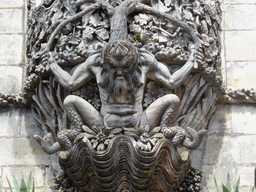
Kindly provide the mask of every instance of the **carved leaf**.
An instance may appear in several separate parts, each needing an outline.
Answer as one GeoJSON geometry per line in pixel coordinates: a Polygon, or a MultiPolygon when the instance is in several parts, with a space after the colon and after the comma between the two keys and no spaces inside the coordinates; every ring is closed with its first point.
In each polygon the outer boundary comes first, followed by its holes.
{"type": "Polygon", "coordinates": [[[95,29],[91,27],[87,26],[87,28],[86,26],[83,32],[83,39],[88,40],[92,40],[93,39],[93,35],[95,31],[95,29]]]}
{"type": "Polygon", "coordinates": [[[95,32],[102,40],[106,40],[109,39],[109,32],[104,28],[102,28],[95,31],[95,32]]]}
{"type": "Polygon", "coordinates": [[[193,20],[193,15],[190,11],[184,10],[183,9],[184,18],[187,20],[193,20]]]}
{"type": "Polygon", "coordinates": [[[140,15],[136,15],[134,18],[136,23],[137,23],[141,26],[146,25],[147,24],[149,19],[147,15],[145,14],[138,14],[140,15]]]}
{"type": "Polygon", "coordinates": [[[97,27],[102,26],[102,21],[101,23],[102,17],[98,14],[93,14],[95,15],[91,15],[90,18],[89,22],[92,26],[97,27]]]}

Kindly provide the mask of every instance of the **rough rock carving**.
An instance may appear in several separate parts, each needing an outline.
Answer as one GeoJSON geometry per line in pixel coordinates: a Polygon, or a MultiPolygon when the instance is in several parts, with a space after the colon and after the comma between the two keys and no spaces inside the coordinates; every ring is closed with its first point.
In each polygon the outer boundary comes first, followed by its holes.
{"type": "Polygon", "coordinates": [[[178,189],[188,173],[190,166],[189,150],[179,154],[177,149],[184,147],[188,150],[196,149],[200,144],[203,136],[206,132],[208,122],[215,109],[216,93],[213,86],[219,82],[215,72],[209,73],[209,68],[218,68],[220,59],[219,36],[219,3],[214,1],[188,0],[171,1],[119,0],[109,1],[99,0],[95,1],[79,0],[46,0],[36,9],[30,1],[29,6],[30,13],[28,26],[27,65],[27,81],[24,88],[28,90],[34,91],[32,109],[36,120],[44,135],[34,136],[46,153],[51,154],[59,152],[61,165],[68,179],[81,191],[167,191],[178,189]]]}

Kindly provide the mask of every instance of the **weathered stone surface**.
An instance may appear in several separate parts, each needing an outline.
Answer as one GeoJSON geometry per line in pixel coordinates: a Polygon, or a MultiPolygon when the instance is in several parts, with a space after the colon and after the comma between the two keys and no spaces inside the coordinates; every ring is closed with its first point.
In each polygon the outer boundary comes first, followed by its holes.
{"type": "Polygon", "coordinates": [[[41,132],[41,130],[36,123],[36,122],[33,115],[31,111],[31,109],[22,109],[22,117],[21,115],[22,121],[20,135],[23,136],[27,136],[31,137],[35,135],[39,135],[41,132]]]}
{"type": "MultiPolygon", "coordinates": [[[[226,83],[226,60],[225,60],[226,58],[225,53],[226,55],[225,50],[225,45],[224,47],[225,43],[224,45],[225,40],[224,36],[225,32],[223,31],[221,31],[220,35],[221,33],[221,69],[222,81],[223,85],[226,85],[227,81],[226,83]]],[[[224,26],[224,24],[221,25],[224,26]]]]}
{"type": "Polygon", "coordinates": [[[3,179],[2,176],[2,171],[3,173],[2,169],[3,169],[1,166],[0,171],[0,188],[2,185],[3,180],[1,179],[3,179]]]}
{"type": "Polygon", "coordinates": [[[223,137],[213,136],[209,136],[207,142],[207,146],[205,150],[204,163],[206,165],[213,164],[228,165],[233,164],[254,163],[256,162],[256,156],[254,148],[251,146],[255,146],[256,144],[255,136],[254,135],[250,136],[238,135],[240,136],[232,136],[234,137],[228,136],[223,137]]]}
{"type": "Polygon", "coordinates": [[[228,88],[237,89],[244,89],[248,88],[248,89],[252,88],[256,89],[256,78],[255,74],[256,68],[256,62],[228,62],[226,63],[227,69],[226,67],[227,73],[227,86],[228,88]]]}
{"type": "Polygon", "coordinates": [[[0,33],[22,33],[22,9],[0,9],[0,33]]]}
{"type": "Polygon", "coordinates": [[[237,134],[256,134],[256,129],[255,124],[256,126],[256,117],[255,119],[256,112],[256,107],[249,104],[246,105],[233,105],[231,109],[232,109],[231,118],[232,116],[232,125],[233,133],[237,134]]]}
{"type": "Polygon", "coordinates": [[[3,8],[18,7],[22,7],[24,3],[24,0],[1,0],[0,3],[0,7],[3,8]]]}
{"type": "Polygon", "coordinates": [[[22,120],[20,114],[21,109],[12,109],[0,108],[0,117],[1,121],[0,128],[0,137],[5,136],[17,136],[19,135],[21,122],[22,120]]]}
{"type": "Polygon", "coordinates": [[[227,30],[238,30],[251,29],[255,29],[256,27],[256,22],[254,22],[256,19],[256,13],[255,8],[256,10],[256,5],[254,4],[243,4],[241,5],[229,5],[226,7],[225,20],[225,24],[224,29],[227,30]]]}
{"type": "Polygon", "coordinates": [[[23,68],[19,66],[0,66],[0,83],[1,81],[0,87],[1,93],[12,94],[20,92],[22,87],[22,86],[23,68]]]}
{"type": "Polygon", "coordinates": [[[36,0],[34,1],[36,6],[39,6],[42,2],[42,0],[36,0]]]}
{"type": "Polygon", "coordinates": [[[0,138],[1,147],[2,146],[6,146],[0,148],[0,154],[4,154],[5,155],[0,158],[0,166],[17,165],[49,165],[50,163],[50,157],[47,155],[45,155],[41,148],[33,138],[19,138],[15,137],[17,138],[0,138]]]}
{"type": "Polygon", "coordinates": [[[59,158],[58,154],[52,154],[54,155],[50,155],[51,165],[51,170],[47,169],[46,172],[49,171],[47,174],[47,176],[46,180],[49,181],[50,181],[49,178],[52,178],[52,175],[57,176],[55,175],[59,174],[62,170],[59,164],[59,158]],[[49,172],[49,176],[48,174],[49,172]]]}
{"type": "MultiPolygon", "coordinates": [[[[16,35],[0,35],[0,56],[1,60],[0,61],[0,65],[2,64],[6,64],[8,65],[13,64],[17,64],[15,65],[22,63],[22,56],[23,40],[23,36],[18,34],[14,34],[16,35]]],[[[1,69],[0,71],[2,71],[1,69]]]]}
{"type": "Polygon", "coordinates": [[[14,175],[17,180],[20,185],[20,182],[23,175],[25,181],[26,183],[28,179],[30,174],[31,173],[34,179],[35,185],[35,187],[43,187],[45,184],[45,172],[44,168],[36,167],[28,167],[16,166],[14,167],[3,167],[3,171],[2,178],[3,181],[2,186],[5,188],[9,188],[9,186],[6,177],[8,177],[8,178],[11,182],[12,188],[13,186],[12,179],[14,175]]]}
{"type": "Polygon", "coordinates": [[[236,170],[234,166],[230,166],[230,164],[228,165],[223,166],[217,165],[204,165],[203,168],[203,179],[202,183],[206,186],[213,189],[212,191],[217,191],[213,188],[215,188],[214,182],[214,178],[215,176],[219,187],[221,188],[223,182],[225,185],[228,173],[230,174],[231,180],[231,181],[235,181],[237,179],[236,176],[236,170]]]}
{"type": "Polygon", "coordinates": [[[232,154],[235,159],[235,162],[238,164],[247,164],[251,163],[255,164],[256,162],[256,155],[255,150],[256,142],[255,135],[243,135],[236,137],[234,141],[233,142],[233,149],[231,147],[232,154]],[[235,151],[233,150],[235,147],[236,150],[235,151]]]}
{"type": "Polygon", "coordinates": [[[230,105],[220,104],[216,106],[218,107],[217,108],[213,116],[212,117],[208,127],[208,134],[215,134],[222,135],[228,133],[230,133],[231,129],[231,115],[230,113],[231,107],[230,105]]]}
{"type": "Polygon", "coordinates": [[[256,32],[255,30],[251,30],[249,31],[226,31],[225,33],[226,55],[226,61],[255,61],[256,59],[256,32]]]}
{"type": "Polygon", "coordinates": [[[227,136],[223,136],[209,135],[207,140],[207,144],[205,150],[205,154],[203,162],[205,165],[216,164],[228,164],[235,163],[238,157],[236,156],[239,154],[239,150],[236,145],[235,147],[235,142],[237,142],[237,139],[233,137],[227,136]]]}
{"type": "Polygon", "coordinates": [[[195,150],[191,152],[191,166],[194,168],[201,170],[202,164],[202,154],[203,154],[202,150],[195,150]]]}
{"type": "Polygon", "coordinates": [[[229,4],[244,4],[251,3],[255,3],[255,0],[224,0],[224,3],[229,4]]]}
{"type": "Polygon", "coordinates": [[[237,171],[237,178],[240,177],[240,183],[241,187],[246,186],[250,188],[254,185],[255,180],[254,175],[255,166],[251,166],[253,165],[249,166],[238,166],[237,171]]]}

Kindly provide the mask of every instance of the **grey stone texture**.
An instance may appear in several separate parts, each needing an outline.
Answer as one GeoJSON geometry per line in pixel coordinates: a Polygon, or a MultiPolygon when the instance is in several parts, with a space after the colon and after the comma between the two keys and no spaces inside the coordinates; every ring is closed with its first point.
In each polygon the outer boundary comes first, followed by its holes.
{"type": "Polygon", "coordinates": [[[243,4],[239,5],[233,4],[231,5],[227,5],[226,8],[226,12],[225,19],[226,17],[225,27],[224,25],[225,30],[238,30],[255,29],[256,27],[256,22],[254,22],[256,19],[256,14],[255,10],[256,8],[256,4],[243,4]]]}
{"type": "Polygon", "coordinates": [[[1,81],[0,87],[1,93],[5,93],[8,94],[12,93],[16,93],[20,92],[22,88],[23,72],[23,67],[19,66],[0,66],[0,83],[1,81]]]}
{"type": "MultiPolygon", "coordinates": [[[[243,104],[237,105],[219,104],[217,109],[209,125],[209,130],[206,138],[198,150],[194,151],[191,155],[193,161],[192,165],[203,170],[204,173],[203,184],[214,190],[214,175],[220,185],[225,182],[228,172],[231,176],[232,183],[235,183],[238,178],[241,177],[241,187],[240,192],[248,192],[250,188],[254,185],[254,170],[256,166],[256,153],[255,149],[256,143],[256,109],[255,104],[243,104]]],[[[6,176],[10,178],[14,175],[20,180],[22,173],[26,179],[31,171],[36,181],[37,192],[41,190],[48,182],[52,182],[53,174],[59,170],[58,159],[56,156],[49,156],[45,154],[37,143],[31,136],[35,134],[40,134],[32,115],[30,109],[7,108],[9,109],[0,109],[0,180],[0,188],[7,187],[6,176]]],[[[223,43],[222,58],[222,74],[224,74],[224,82],[228,88],[256,88],[255,68],[256,64],[256,0],[223,0],[223,24],[222,39],[223,43]]],[[[0,93],[17,93],[22,89],[24,60],[25,12],[25,0],[0,0],[0,93]]],[[[40,0],[35,1],[39,4],[40,0]]]]}
{"type": "Polygon", "coordinates": [[[3,8],[17,8],[17,7],[19,8],[23,6],[25,2],[23,1],[25,0],[1,0],[0,3],[0,7],[3,8]]]}
{"type": "Polygon", "coordinates": [[[1,121],[0,128],[0,141],[1,145],[0,150],[0,154],[2,154],[0,160],[0,182],[1,180],[0,188],[8,188],[8,184],[6,178],[6,176],[12,181],[13,174],[19,182],[20,181],[22,174],[26,180],[31,172],[34,177],[36,187],[43,188],[47,183],[52,182],[53,175],[52,177],[53,172],[48,170],[51,164],[55,165],[54,171],[51,167],[51,171],[52,170],[56,173],[60,168],[56,166],[57,162],[57,159],[45,154],[41,148],[38,144],[32,137],[35,134],[39,134],[40,132],[32,118],[31,109],[9,108],[11,109],[0,109],[0,117],[1,121]]]}
{"type": "Polygon", "coordinates": [[[214,187],[214,178],[215,176],[220,184],[226,182],[226,178],[228,173],[231,175],[231,179],[233,183],[240,177],[241,179],[241,191],[245,191],[254,185],[254,171],[256,163],[256,153],[254,147],[256,143],[255,124],[255,116],[256,110],[255,106],[249,104],[245,105],[222,105],[218,105],[215,115],[213,117],[209,127],[208,137],[203,156],[202,165],[202,169],[204,173],[203,183],[209,187],[214,187]]]}

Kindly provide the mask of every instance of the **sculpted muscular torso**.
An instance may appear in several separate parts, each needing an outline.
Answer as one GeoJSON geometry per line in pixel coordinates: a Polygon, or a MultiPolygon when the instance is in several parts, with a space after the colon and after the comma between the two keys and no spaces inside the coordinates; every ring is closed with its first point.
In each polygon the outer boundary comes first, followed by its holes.
{"type": "Polygon", "coordinates": [[[193,52],[184,66],[173,74],[170,73],[168,67],[157,61],[153,55],[145,51],[139,51],[130,43],[122,41],[113,41],[108,44],[102,53],[95,54],[91,56],[83,63],[74,68],[71,73],[67,73],[57,64],[51,55],[49,61],[50,68],[59,81],[62,86],[70,90],[75,90],[81,87],[89,80],[95,77],[98,85],[101,102],[101,110],[99,112],[90,104],[85,100],[77,96],[71,95],[64,100],[64,104],[67,109],[73,108],[80,115],[84,125],[89,126],[96,126],[100,123],[108,127],[120,127],[133,128],[140,125],[144,126],[147,124],[151,127],[158,126],[165,111],[169,108],[175,111],[180,101],[176,95],[170,94],[160,98],[154,102],[143,112],[142,105],[142,101],[146,79],[149,78],[159,82],[168,88],[172,89],[182,84],[190,72],[193,67],[194,56],[193,52]]]}

